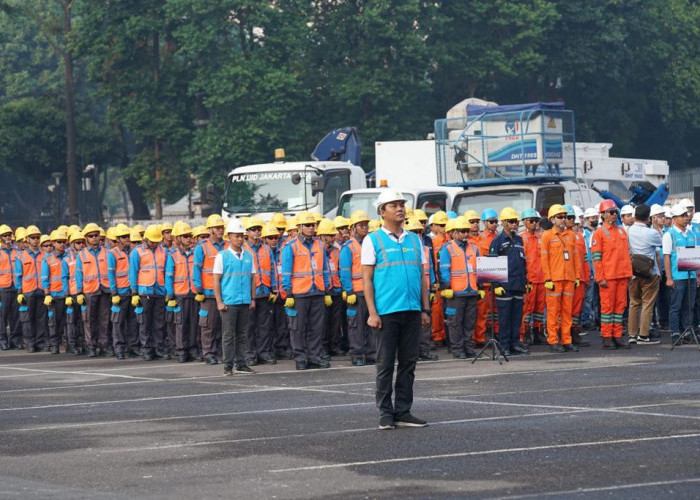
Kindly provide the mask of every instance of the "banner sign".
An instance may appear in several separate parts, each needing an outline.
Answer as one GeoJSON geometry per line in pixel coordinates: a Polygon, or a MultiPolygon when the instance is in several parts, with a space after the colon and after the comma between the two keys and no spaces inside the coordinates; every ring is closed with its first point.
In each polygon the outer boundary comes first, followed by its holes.
{"type": "Polygon", "coordinates": [[[479,282],[508,282],[508,265],[507,256],[486,256],[484,257],[477,257],[477,278],[479,282]]]}
{"type": "Polygon", "coordinates": [[[679,247],[677,249],[677,266],[679,271],[700,271],[700,246],[692,247],[679,247]]]}

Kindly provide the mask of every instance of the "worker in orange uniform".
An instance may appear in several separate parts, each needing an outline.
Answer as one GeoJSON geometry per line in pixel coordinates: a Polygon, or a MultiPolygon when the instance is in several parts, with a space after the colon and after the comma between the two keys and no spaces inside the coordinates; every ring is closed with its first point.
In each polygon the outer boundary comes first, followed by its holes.
{"type": "Polygon", "coordinates": [[[572,312],[572,325],[571,332],[573,344],[582,347],[590,346],[591,343],[581,338],[580,316],[582,309],[586,291],[589,285],[590,277],[590,267],[587,261],[587,256],[586,245],[583,233],[581,229],[581,224],[577,222],[577,218],[575,210],[571,205],[566,204],[562,206],[567,210],[566,226],[567,230],[571,231],[575,239],[580,265],[580,273],[578,277],[581,285],[575,289],[572,312]]]}
{"type": "Polygon", "coordinates": [[[110,283],[112,332],[115,355],[118,360],[124,360],[127,354],[131,357],[138,355],[129,348],[138,344],[138,328],[136,322],[136,318],[130,303],[131,297],[131,291],[129,279],[129,254],[131,247],[131,230],[124,224],[119,224],[113,229],[114,243],[107,256],[108,279],[110,283]]]}
{"type": "Polygon", "coordinates": [[[53,252],[46,253],[42,262],[41,280],[45,295],[44,304],[47,308],[48,314],[48,320],[49,342],[52,354],[58,354],[65,327],[65,299],[67,290],[64,290],[64,284],[62,280],[62,267],[68,235],[65,231],[53,230],[50,236],[50,240],[53,244],[53,252]]]}
{"type": "Polygon", "coordinates": [[[81,312],[82,307],[76,303],[77,291],[76,273],[77,255],[85,247],[85,239],[81,231],[74,229],[69,238],[70,245],[62,264],[62,278],[67,295],[65,300],[66,310],[66,332],[68,348],[68,352],[76,356],[84,354],[83,346],[84,340],[81,312]]]}
{"type": "Polygon", "coordinates": [[[322,219],[318,226],[317,236],[321,238],[328,263],[330,288],[328,294],[331,298],[331,304],[326,306],[324,323],[323,356],[326,360],[339,355],[340,350],[343,303],[341,292],[341,285],[339,273],[339,259],[341,246],[336,239],[338,232],[333,223],[330,219],[322,219]]]}
{"type": "MultiPolygon", "coordinates": [[[[451,240],[444,230],[449,219],[447,215],[444,211],[438,211],[429,218],[428,222],[432,235],[432,242],[433,262],[438,262],[439,252],[443,245],[451,240]]],[[[431,304],[431,317],[432,337],[436,346],[445,346],[447,338],[444,317],[444,302],[439,294],[431,304]]]]}
{"type": "Polygon", "coordinates": [[[16,300],[17,292],[13,285],[13,278],[14,264],[17,252],[13,245],[13,233],[10,227],[3,224],[0,228],[0,301],[3,305],[0,305],[0,350],[19,349],[22,347],[22,342],[21,327],[19,323],[16,306],[16,300]]]}
{"type": "MultiPolygon", "coordinates": [[[[486,340],[485,335],[486,329],[488,324],[492,324],[495,336],[498,334],[498,317],[496,304],[492,305],[491,290],[490,284],[484,283],[482,288],[485,293],[483,299],[478,302],[477,309],[477,316],[474,334],[475,348],[483,347],[486,340]]],[[[498,219],[498,212],[492,208],[486,208],[481,215],[481,220],[484,225],[484,228],[479,237],[478,247],[480,255],[484,256],[489,255],[490,249],[490,245],[497,235],[498,219]]]]}
{"type": "Polygon", "coordinates": [[[542,234],[541,245],[541,263],[545,281],[547,309],[547,324],[548,340],[550,352],[558,353],[569,351],[577,352],[578,348],[572,343],[571,332],[574,289],[580,285],[580,263],[573,233],[565,228],[567,210],[558,204],[550,206],[548,215],[553,227],[542,234]],[[558,330],[560,330],[561,343],[559,337],[558,330]]]}
{"type": "Polygon", "coordinates": [[[18,292],[16,300],[19,305],[19,315],[23,330],[24,344],[28,352],[36,352],[45,348],[46,326],[45,322],[46,316],[46,308],[43,302],[44,295],[40,285],[40,272],[43,255],[39,247],[41,233],[36,226],[29,226],[26,230],[25,236],[26,248],[18,253],[15,262],[15,286],[18,292]]]}
{"type": "Polygon", "coordinates": [[[541,235],[539,229],[540,214],[533,208],[522,210],[521,217],[526,229],[520,233],[524,245],[527,273],[526,293],[524,298],[523,319],[520,332],[521,340],[527,343],[539,345],[547,344],[547,339],[543,331],[545,303],[546,303],[544,283],[545,282],[541,263],[541,235]]]}
{"type": "Polygon", "coordinates": [[[605,200],[600,203],[599,210],[603,219],[603,223],[592,235],[591,244],[592,258],[595,274],[595,279],[599,286],[601,307],[601,332],[604,349],[629,348],[628,338],[623,337],[623,316],[627,301],[627,287],[632,275],[632,271],[627,234],[617,223],[618,211],[613,200],[605,200]]]}

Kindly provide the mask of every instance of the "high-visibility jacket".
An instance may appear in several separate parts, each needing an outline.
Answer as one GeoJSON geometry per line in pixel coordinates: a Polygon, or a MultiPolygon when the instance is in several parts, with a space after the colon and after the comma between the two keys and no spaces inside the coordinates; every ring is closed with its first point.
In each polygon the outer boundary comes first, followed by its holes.
{"type": "Polygon", "coordinates": [[[340,247],[338,243],[334,241],[333,247],[329,250],[325,248],[328,263],[330,284],[332,291],[339,293],[340,291],[341,285],[339,273],[339,265],[340,247]]]}
{"type": "Polygon", "coordinates": [[[440,253],[441,278],[443,286],[449,283],[449,287],[457,295],[476,295],[478,288],[476,270],[476,259],[478,252],[477,248],[466,240],[463,248],[458,242],[453,240],[444,245],[440,253]]]}
{"type": "Polygon", "coordinates": [[[110,287],[113,292],[130,288],[129,273],[129,258],[128,254],[118,247],[114,247],[109,251],[108,260],[108,275],[110,283],[110,287]],[[114,267],[112,268],[112,261],[114,267]]]}
{"type": "Polygon", "coordinates": [[[44,255],[42,266],[42,287],[45,293],[60,297],[63,296],[64,292],[62,277],[62,259],[51,253],[44,255]]]}
{"type": "Polygon", "coordinates": [[[435,234],[432,239],[433,253],[434,260],[437,261],[439,256],[439,253],[444,244],[448,243],[452,239],[446,233],[441,235],[439,234],[435,234]]]}
{"type": "Polygon", "coordinates": [[[351,238],[342,248],[340,252],[340,278],[342,289],[348,293],[364,293],[363,279],[361,261],[361,243],[355,238],[351,238]]]}
{"type": "Polygon", "coordinates": [[[541,256],[541,237],[536,231],[533,235],[527,231],[522,231],[520,235],[523,241],[524,247],[527,271],[527,280],[531,283],[544,283],[544,276],[542,271],[541,256]]]}
{"type": "Polygon", "coordinates": [[[605,280],[633,277],[627,234],[622,227],[604,222],[593,234],[591,242],[592,258],[595,271],[595,277],[596,283],[605,280]]]}
{"type": "Polygon", "coordinates": [[[582,233],[578,232],[574,232],[574,236],[575,238],[578,251],[578,257],[580,264],[580,273],[579,278],[582,282],[586,282],[590,281],[590,277],[591,273],[590,266],[586,258],[587,254],[587,247],[585,241],[585,237],[582,233]]]}
{"type": "Polygon", "coordinates": [[[318,291],[325,292],[324,267],[324,254],[321,243],[318,239],[314,239],[310,250],[297,238],[290,244],[293,255],[293,260],[291,278],[291,292],[295,295],[308,293],[314,285],[318,291]]]}
{"type": "Polygon", "coordinates": [[[15,269],[15,278],[16,288],[24,294],[29,294],[41,289],[39,285],[41,263],[43,259],[43,252],[38,251],[34,254],[28,250],[23,250],[17,254],[15,269]]]}
{"type": "MultiPolygon", "coordinates": [[[[109,290],[107,258],[107,251],[102,247],[100,247],[96,256],[86,247],[81,250],[78,255],[82,269],[82,293],[97,293],[100,289],[100,285],[109,290]]],[[[81,281],[78,278],[78,288],[80,288],[81,281]]]]}
{"type": "MultiPolygon", "coordinates": [[[[172,262],[172,291],[174,295],[182,297],[196,294],[196,290],[192,281],[193,262],[194,256],[193,251],[186,254],[179,250],[172,251],[168,257],[172,262]]],[[[169,266],[166,272],[166,282],[169,280],[168,276],[169,266]]],[[[166,283],[166,289],[167,287],[170,294],[169,285],[166,283]]]]}
{"type": "Polygon", "coordinates": [[[580,274],[578,254],[578,250],[572,232],[566,229],[560,232],[555,227],[544,232],[541,239],[541,265],[545,281],[575,281],[580,274]]]}
{"type": "Polygon", "coordinates": [[[14,249],[9,252],[4,249],[0,249],[0,289],[5,289],[11,287],[13,283],[13,277],[14,249]]]}
{"type": "Polygon", "coordinates": [[[249,251],[253,256],[256,264],[257,272],[255,277],[256,289],[256,297],[266,297],[273,289],[275,269],[274,268],[274,261],[270,247],[266,243],[260,242],[254,246],[250,245],[250,242],[246,241],[243,245],[245,249],[249,251]]]}
{"type": "Polygon", "coordinates": [[[156,284],[162,287],[166,286],[164,277],[165,269],[165,260],[166,252],[161,245],[152,250],[143,244],[135,248],[139,258],[139,266],[137,278],[137,283],[138,287],[151,287],[156,284]]]}
{"type": "Polygon", "coordinates": [[[219,249],[208,239],[199,243],[195,249],[195,258],[194,256],[195,266],[193,279],[196,288],[200,282],[201,287],[205,294],[213,296],[214,285],[213,274],[213,268],[215,259],[219,252],[228,248],[228,242],[223,242],[219,249]],[[200,253],[202,254],[201,262],[198,258],[200,253]],[[201,265],[196,265],[200,261],[201,265]]]}
{"type": "Polygon", "coordinates": [[[64,290],[69,294],[74,296],[78,294],[76,275],[77,257],[77,252],[68,252],[63,260],[62,269],[62,278],[64,286],[64,290]]]}

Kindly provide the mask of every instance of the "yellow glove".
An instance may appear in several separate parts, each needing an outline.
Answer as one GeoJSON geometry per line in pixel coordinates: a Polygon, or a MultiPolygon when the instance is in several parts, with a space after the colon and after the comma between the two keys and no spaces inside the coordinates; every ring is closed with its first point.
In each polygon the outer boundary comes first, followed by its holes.
{"type": "Polygon", "coordinates": [[[48,307],[52,305],[54,301],[53,297],[50,295],[46,295],[44,301],[44,305],[48,307]]]}
{"type": "Polygon", "coordinates": [[[526,283],[525,290],[527,294],[533,290],[533,285],[530,283],[526,283]]]}
{"type": "Polygon", "coordinates": [[[345,301],[347,300],[347,293],[346,291],[342,291],[341,296],[342,300],[345,301]]]}
{"type": "Polygon", "coordinates": [[[284,307],[287,308],[293,308],[295,304],[295,302],[294,298],[288,298],[285,300],[284,307]]]}
{"type": "Polygon", "coordinates": [[[276,303],[278,297],[276,293],[270,293],[268,299],[269,302],[276,303]]]}
{"type": "Polygon", "coordinates": [[[24,295],[25,294],[18,294],[16,299],[19,305],[26,303],[26,299],[24,295]]]}
{"type": "Polygon", "coordinates": [[[167,302],[167,307],[174,308],[177,306],[177,301],[176,299],[172,299],[167,302]]]}
{"type": "Polygon", "coordinates": [[[204,301],[205,299],[205,295],[203,294],[196,294],[194,298],[195,301],[200,303],[204,301]]]}
{"type": "Polygon", "coordinates": [[[478,298],[482,300],[485,299],[486,294],[485,290],[481,289],[479,289],[477,293],[478,293],[478,298]]]}
{"type": "Polygon", "coordinates": [[[71,306],[72,306],[74,302],[72,297],[68,296],[65,301],[65,305],[70,307],[71,306]]]}
{"type": "Polygon", "coordinates": [[[85,301],[85,296],[82,294],[78,294],[76,300],[79,305],[84,305],[85,301]]]}
{"type": "Polygon", "coordinates": [[[576,279],[575,282],[575,288],[578,288],[580,285],[580,279],[576,279]]]}
{"type": "Polygon", "coordinates": [[[134,307],[139,307],[141,304],[141,300],[139,295],[133,295],[131,299],[131,305],[134,307]]]}
{"type": "Polygon", "coordinates": [[[347,304],[352,305],[356,304],[357,300],[357,295],[355,294],[349,294],[351,295],[347,295],[347,304]]]}
{"type": "Polygon", "coordinates": [[[504,288],[500,286],[494,289],[494,292],[496,296],[501,296],[505,294],[506,292],[504,288]]]}
{"type": "Polygon", "coordinates": [[[555,289],[555,285],[551,280],[547,280],[544,284],[544,287],[549,290],[552,291],[555,289]]]}
{"type": "Polygon", "coordinates": [[[324,302],[326,307],[331,307],[333,303],[332,298],[330,295],[325,295],[324,298],[324,302]]]}
{"type": "Polygon", "coordinates": [[[444,298],[449,299],[453,298],[454,294],[453,290],[451,289],[445,289],[440,292],[440,295],[444,298]]]}
{"type": "Polygon", "coordinates": [[[435,301],[436,297],[436,294],[432,292],[429,295],[429,301],[431,304],[435,301]]]}
{"type": "Polygon", "coordinates": [[[119,305],[121,301],[121,297],[118,295],[113,295],[111,301],[113,305],[119,305]]]}

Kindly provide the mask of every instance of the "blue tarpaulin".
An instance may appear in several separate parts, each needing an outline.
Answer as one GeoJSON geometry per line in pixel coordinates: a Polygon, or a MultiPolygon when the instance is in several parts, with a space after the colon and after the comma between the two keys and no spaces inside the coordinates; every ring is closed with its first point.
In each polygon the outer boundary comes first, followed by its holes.
{"type": "Polygon", "coordinates": [[[557,111],[564,110],[564,102],[537,102],[531,103],[509,105],[489,106],[467,104],[467,116],[473,116],[483,114],[505,113],[510,112],[545,110],[555,110],[557,111]]]}

